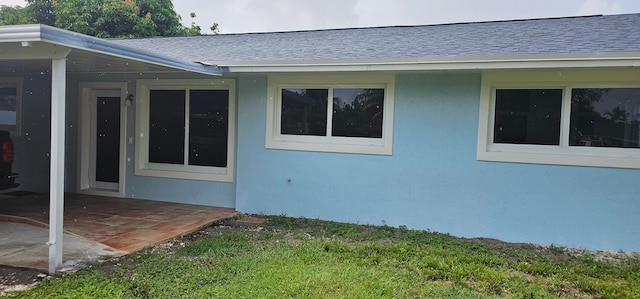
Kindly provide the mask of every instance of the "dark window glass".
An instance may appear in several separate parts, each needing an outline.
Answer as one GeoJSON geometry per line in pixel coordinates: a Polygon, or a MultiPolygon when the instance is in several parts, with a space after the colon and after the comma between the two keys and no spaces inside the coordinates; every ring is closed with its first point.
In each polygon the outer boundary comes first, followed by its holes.
{"type": "Polygon", "coordinates": [[[119,179],[120,141],[120,97],[98,97],[96,105],[96,167],[95,180],[102,182],[110,182],[117,183],[119,179]]]}
{"type": "Polygon", "coordinates": [[[189,165],[223,167],[227,167],[228,116],[228,104],[229,94],[227,90],[190,90],[189,141],[189,165]]]}
{"type": "Polygon", "coordinates": [[[332,136],[357,137],[382,138],[383,116],[384,89],[364,89],[360,88],[340,89],[334,89],[332,131],[332,136]]]}
{"type": "Polygon", "coordinates": [[[553,145],[559,145],[561,108],[563,89],[497,89],[496,94],[494,136],[493,143],[524,144],[553,145]]]}
{"type": "Polygon", "coordinates": [[[150,90],[149,115],[149,162],[154,163],[184,164],[185,112],[185,96],[186,94],[184,90],[150,90]]]}
{"type": "Polygon", "coordinates": [[[326,136],[327,118],[328,89],[294,89],[288,88],[282,90],[281,121],[281,134],[298,135],[303,135],[326,136]]]}
{"type": "Polygon", "coordinates": [[[583,146],[629,148],[640,148],[640,88],[572,88],[569,144],[573,146],[583,146]]]}

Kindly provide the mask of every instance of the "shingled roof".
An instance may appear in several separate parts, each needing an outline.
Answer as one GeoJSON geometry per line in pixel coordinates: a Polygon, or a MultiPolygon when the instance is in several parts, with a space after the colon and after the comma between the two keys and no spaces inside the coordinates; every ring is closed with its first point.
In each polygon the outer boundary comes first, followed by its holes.
{"type": "Polygon", "coordinates": [[[262,33],[209,35],[188,37],[166,37],[120,40],[113,40],[113,42],[131,47],[143,49],[190,62],[206,62],[222,66],[278,64],[297,64],[339,61],[345,62],[372,61],[399,61],[440,60],[455,61],[473,58],[518,57],[554,55],[566,56],[577,55],[596,57],[604,53],[620,53],[637,58],[640,51],[640,14],[616,15],[539,19],[416,26],[404,26],[262,33]]]}

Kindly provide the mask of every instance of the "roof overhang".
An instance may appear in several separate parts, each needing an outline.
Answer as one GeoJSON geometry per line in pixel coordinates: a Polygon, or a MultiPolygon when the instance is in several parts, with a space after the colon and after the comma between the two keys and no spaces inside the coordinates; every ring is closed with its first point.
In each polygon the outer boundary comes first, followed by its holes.
{"type": "Polygon", "coordinates": [[[209,75],[222,75],[220,69],[214,65],[205,65],[198,63],[185,62],[150,52],[124,46],[105,40],[56,28],[51,26],[36,24],[38,25],[20,25],[0,26],[0,69],[2,73],[11,73],[36,71],[43,66],[37,60],[67,57],[67,71],[71,73],[119,73],[150,72],[157,73],[181,71],[209,75]],[[24,63],[24,59],[35,61],[24,63]],[[16,63],[15,60],[21,60],[23,63],[16,63]]]}
{"type": "Polygon", "coordinates": [[[431,71],[454,70],[490,70],[523,69],[579,68],[626,67],[640,67],[640,52],[608,52],[604,53],[574,53],[540,54],[498,55],[476,56],[442,56],[426,57],[367,59],[333,60],[250,61],[219,61],[211,62],[220,66],[224,72],[237,73],[303,72],[356,72],[379,71],[431,71]]]}

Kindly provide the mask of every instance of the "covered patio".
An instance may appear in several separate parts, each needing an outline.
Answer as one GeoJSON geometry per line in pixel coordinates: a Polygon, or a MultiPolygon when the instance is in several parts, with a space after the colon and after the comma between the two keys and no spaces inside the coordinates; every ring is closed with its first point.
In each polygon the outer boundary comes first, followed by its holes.
{"type": "MultiPolygon", "coordinates": [[[[236,216],[238,212],[230,208],[225,208],[154,201],[140,199],[120,198],[69,193],[65,195],[64,214],[64,232],[91,242],[98,243],[123,254],[131,253],[176,237],[190,233],[210,224],[221,220],[236,216]]],[[[49,194],[34,194],[25,196],[3,196],[0,200],[0,222],[8,222],[28,224],[42,228],[48,228],[49,216],[49,194]]],[[[7,240],[0,247],[13,246],[10,244],[21,244],[20,240],[7,240]]],[[[46,256],[42,256],[43,264],[37,267],[43,270],[47,268],[46,256]]],[[[33,267],[33,264],[25,264],[24,267],[33,267]]],[[[0,264],[4,263],[0,253],[0,264]]],[[[24,258],[26,262],[34,258],[24,258]]],[[[42,243],[42,247],[47,248],[46,244],[42,243]]],[[[11,266],[21,266],[12,263],[11,266]]]]}
{"type": "MultiPolygon", "coordinates": [[[[103,81],[102,76],[107,73],[117,77],[119,96],[115,97],[122,103],[119,116],[121,120],[117,182],[113,194],[124,198],[126,141],[134,139],[125,132],[127,118],[126,107],[134,105],[133,92],[126,83],[126,76],[150,76],[163,73],[178,73],[189,76],[218,77],[221,73],[217,66],[178,60],[122,46],[103,40],[43,25],[16,25],[12,26],[0,26],[0,78],[12,84],[1,86],[15,104],[11,113],[15,116],[10,130],[12,138],[17,144],[18,157],[23,157],[13,165],[20,166],[21,184],[29,190],[43,191],[47,179],[43,174],[48,173],[48,193],[28,198],[22,197],[13,202],[0,203],[4,220],[10,219],[48,227],[49,231],[46,243],[48,247],[49,272],[55,272],[63,263],[63,222],[65,232],[88,238],[125,252],[130,252],[197,228],[235,213],[231,208],[221,212],[216,208],[199,208],[129,199],[86,197],[63,193],[67,191],[104,195],[100,186],[74,175],[67,167],[65,158],[71,158],[72,169],[89,169],[81,163],[97,160],[84,152],[75,155],[75,144],[90,144],[84,140],[76,141],[74,132],[93,137],[82,130],[90,127],[69,123],[68,117],[75,118],[66,105],[77,94],[67,95],[67,88],[73,90],[78,87],[69,84],[69,77],[90,78],[94,81],[103,81]],[[74,141],[67,145],[69,134],[74,141]],[[73,186],[76,179],[81,186],[73,186]],[[43,153],[29,152],[37,149],[43,153]]],[[[105,81],[92,86],[94,90],[105,89],[105,81]]]]}

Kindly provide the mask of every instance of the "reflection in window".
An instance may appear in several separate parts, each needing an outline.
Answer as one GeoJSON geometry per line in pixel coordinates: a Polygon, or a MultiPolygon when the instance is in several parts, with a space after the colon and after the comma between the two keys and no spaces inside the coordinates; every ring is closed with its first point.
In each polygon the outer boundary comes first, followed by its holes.
{"type": "Polygon", "coordinates": [[[332,131],[332,136],[357,137],[382,138],[383,112],[384,89],[369,89],[355,88],[341,89],[337,88],[333,90],[333,108],[332,131]]]}
{"type": "Polygon", "coordinates": [[[17,87],[8,87],[0,86],[0,125],[16,125],[17,119],[17,109],[18,92],[17,87]]]}
{"type": "Polygon", "coordinates": [[[562,98],[563,89],[498,89],[496,92],[494,138],[493,143],[522,144],[553,145],[559,145],[560,135],[560,122],[562,98]]]}
{"type": "Polygon", "coordinates": [[[149,104],[149,162],[156,163],[179,164],[184,164],[184,148],[185,126],[185,90],[151,90],[149,104]]]}
{"type": "Polygon", "coordinates": [[[640,148],[640,88],[576,88],[572,89],[569,145],[576,146],[608,147],[627,148],[640,148]]]}
{"type": "Polygon", "coordinates": [[[12,136],[20,136],[21,117],[22,85],[22,79],[18,77],[0,77],[0,130],[9,131],[12,136]]]}
{"type": "Polygon", "coordinates": [[[223,167],[227,167],[228,114],[228,106],[229,90],[190,90],[189,143],[189,165],[223,167]]]}
{"type": "Polygon", "coordinates": [[[300,135],[326,136],[327,118],[327,109],[328,89],[302,89],[282,88],[282,94],[281,117],[281,134],[300,135]]]}

